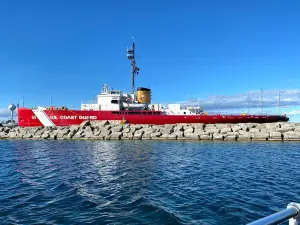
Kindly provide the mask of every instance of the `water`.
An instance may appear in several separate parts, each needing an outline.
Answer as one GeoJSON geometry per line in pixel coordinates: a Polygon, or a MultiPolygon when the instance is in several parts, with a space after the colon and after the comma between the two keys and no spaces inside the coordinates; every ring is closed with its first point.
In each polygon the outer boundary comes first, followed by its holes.
{"type": "Polygon", "coordinates": [[[41,141],[19,140],[7,141],[1,140],[0,145],[0,223],[5,224],[244,224],[285,208],[289,202],[299,201],[300,178],[299,161],[300,152],[299,143],[250,142],[246,143],[207,142],[137,141],[41,141]]]}

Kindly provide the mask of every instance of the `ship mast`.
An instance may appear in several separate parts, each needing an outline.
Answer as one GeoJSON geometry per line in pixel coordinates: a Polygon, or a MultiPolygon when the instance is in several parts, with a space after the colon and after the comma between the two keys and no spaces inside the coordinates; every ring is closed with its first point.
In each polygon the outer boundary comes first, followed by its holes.
{"type": "Polygon", "coordinates": [[[140,69],[136,66],[135,51],[135,43],[133,39],[132,44],[132,49],[127,49],[127,56],[130,61],[131,61],[132,71],[132,94],[134,94],[135,90],[135,76],[140,73],[139,72],[140,69]]]}

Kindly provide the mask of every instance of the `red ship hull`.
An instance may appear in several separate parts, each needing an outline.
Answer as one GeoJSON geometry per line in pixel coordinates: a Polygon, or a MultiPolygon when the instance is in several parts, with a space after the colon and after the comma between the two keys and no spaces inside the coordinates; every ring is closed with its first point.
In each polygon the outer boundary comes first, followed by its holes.
{"type": "Polygon", "coordinates": [[[105,120],[126,120],[130,124],[153,124],[158,125],[184,123],[203,123],[207,124],[218,123],[246,123],[250,122],[257,123],[265,123],[283,121],[288,121],[287,116],[280,116],[272,115],[274,116],[258,115],[187,115],[165,115],[160,112],[150,111],[96,111],[74,110],[43,110],[44,115],[40,119],[32,109],[24,108],[18,108],[18,120],[19,126],[24,127],[47,126],[46,124],[51,123],[56,126],[65,126],[78,125],[87,120],[96,120],[100,121],[105,120]]]}

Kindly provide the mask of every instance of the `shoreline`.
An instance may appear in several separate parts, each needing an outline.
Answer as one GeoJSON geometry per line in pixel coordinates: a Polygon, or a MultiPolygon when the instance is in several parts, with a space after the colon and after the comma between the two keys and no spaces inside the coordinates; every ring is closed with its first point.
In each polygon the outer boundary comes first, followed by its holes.
{"type": "Polygon", "coordinates": [[[6,127],[0,127],[0,139],[14,139],[43,140],[47,139],[56,140],[175,140],[214,141],[300,141],[300,123],[283,122],[269,123],[250,123],[228,124],[177,124],[155,125],[120,124],[120,121],[85,121],[80,125],[76,125],[65,127],[16,127],[12,128],[6,127]]]}

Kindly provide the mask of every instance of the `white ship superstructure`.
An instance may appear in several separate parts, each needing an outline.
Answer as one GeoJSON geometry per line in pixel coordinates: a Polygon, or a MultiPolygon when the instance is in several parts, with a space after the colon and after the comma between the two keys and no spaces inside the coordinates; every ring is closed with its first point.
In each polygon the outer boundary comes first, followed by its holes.
{"type": "Polygon", "coordinates": [[[151,104],[149,100],[148,102],[142,101],[145,99],[145,95],[141,94],[141,101],[137,101],[138,97],[134,94],[130,94],[123,92],[119,90],[110,90],[108,85],[104,84],[102,89],[102,93],[97,96],[97,102],[92,104],[81,104],[81,110],[93,110],[112,111],[135,110],[145,110],[160,111],[168,115],[195,115],[200,114],[203,112],[200,107],[201,106],[195,107],[190,107],[182,108],[181,104],[168,104],[168,107],[166,108],[161,104],[151,104]]]}

